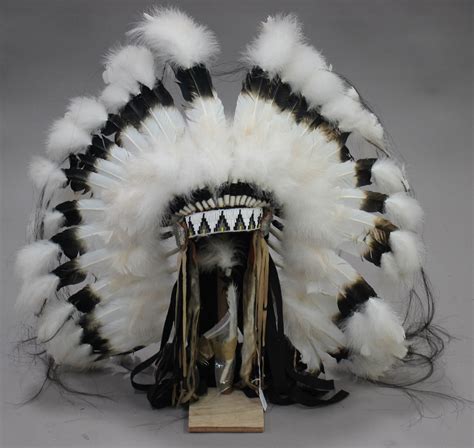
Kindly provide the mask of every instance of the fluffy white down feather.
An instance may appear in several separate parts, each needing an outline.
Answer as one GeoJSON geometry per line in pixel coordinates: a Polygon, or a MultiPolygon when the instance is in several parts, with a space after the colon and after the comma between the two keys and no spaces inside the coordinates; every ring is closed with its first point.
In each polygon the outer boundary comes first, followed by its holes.
{"type": "Polygon", "coordinates": [[[66,113],[65,116],[69,118],[80,128],[86,131],[91,132],[100,128],[107,120],[108,115],[104,105],[99,101],[94,98],[86,97],[76,97],[71,100],[66,113]]]}
{"type": "MultiPolygon", "coordinates": [[[[291,59],[282,69],[281,76],[283,81],[290,83],[297,92],[307,91],[310,96],[312,92],[316,93],[319,89],[315,88],[317,86],[310,87],[308,83],[313,83],[321,81],[325,81],[323,77],[327,74],[333,75],[333,80],[339,85],[338,90],[343,91],[344,83],[338,77],[330,72],[327,64],[323,56],[316,49],[309,45],[305,44],[301,44],[292,49],[291,59]],[[319,76],[319,80],[313,82],[312,80],[319,76]]],[[[327,86],[320,91],[331,91],[332,89],[327,86]]]]}
{"type": "Polygon", "coordinates": [[[387,158],[376,160],[371,170],[372,174],[372,182],[376,184],[384,193],[395,193],[409,190],[409,186],[402,169],[392,160],[387,158]]]}
{"type": "Polygon", "coordinates": [[[46,275],[30,280],[25,281],[22,286],[15,305],[17,310],[20,314],[33,313],[37,313],[43,304],[44,301],[50,298],[54,294],[59,283],[59,279],[56,275],[46,275]]]}
{"type": "Polygon", "coordinates": [[[197,23],[189,16],[183,12],[172,8],[157,8],[150,14],[144,14],[145,19],[131,33],[155,52],[160,60],[184,68],[189,68],[197,64],[208,64],[219,51],[219,47],[214,33],[204,26],[197,23]]]}
{"type": "Polygon", "coordinates": [[[407,353],[404,330],[398,317],[382,299],[372,298],[367,301],[362,310],[353,314],[345,323],[344,330],[346,337],[346,346],[350,352],[349,360],[343,362],[355,375],[376,379],[385,373],[398,359],[402,359],[407,353]]]}
{"type": "Polygon", "coordinates": [[[154,57],[146,47],[129,45],[113,51],[107,56],[105,64],[105,70],[103,73],[103,79],[106,84],[114,85],[129,93],[137,94],[139,91],[139,83],[143,84],[152,89],[155,83],[156,78],[154,57]]]}
{"type": "Polygon", "coordinates": [[[61,212],[57,211],[53,211],[51,212],[47,212],[44,217],[43,221],[44,231],[44,238],[50,238],[56,234],[59,229],[64,226],[65,222],[64,216],[61,212]]]}
{"type": "Polygon", "coordinates": [[[114,84],[110,84],[103,90],[100,96],[100,99],[104,104],[106,108],[109,113],[116,113],[127,103],[130,98],[130,95],[128,91],[119,85],[114,84]]]}
{"type": "Polygon", "coordinates": [[[91,135],[85,130],[76,125],[71,119],[70,117],[63,117],[53,123],[47,142],[47,147],[46,152],[49,157],[55,161],[62,162],[68,155],[86,147],[91,143],[91,135]]]}
{"type": "Polygon", "coordinates": [[[252,66],[257,65],[267,71],[273,76],[284,68],[291,59],[295,49],[303,40],[302,32],[300,23],[294,15],[278,15],[274,17],[268,17],[266,21],[262,22],[260,32],[254,41],[248,46],[244,55],[244,60],[252,66]]]}
{"type": "Polygon", "coordinates": [[[389,243],[396,262],[399,268],[400,272],[409,274],[418,271],[423,265],[424,254],[423,245],[420,239],[412,232],[400,230],[390,233],[389,243]]]}
{"type": "Polygon", "coordinates": [[[81,339],[83,332],[82,328],[76,325],[73,320],[68,320],[55,337],[45,344],[47,351],[53,358],[58,365],[65,365],[82,370],[100,366],[97,362],[93,362],[99,355],[92,355],[92,346],[88,344],[81,344],[81,339]]]}
{"type": "Polygon", "coordinates": [[[58,259],[61,253],[60,246],[47,240],[40,240],[32,243],[19,250],[16,260],[16,272],[24,280],[29,281],[32,279],[48,272],[58,263],[58,259]]]}
{"type": "Polygon", "coordinates": [[[59,330],[72,315],[75,308],[72,304],[61,301],[48,301],[44,312],[41,316],[39,321],[37,337],[40,342],[45,342],[50,340],[57,335],[59,330]]]}
{"type": "Polygon", "coordinates": [[[385,211],[389,220],[400,228],[416,232],[420,232],[423,222],[423,218],[424,214],[423,210],[416,199],[403,192],[399,192],[389,196],[385,202],[385,211]]]}
{"type": "Polygon", "coordinates": [[[29,168],[29,176],[36,188],[39,190],[47,186],[49,190],[54,190],[65,185],[67,181],[67,178],[64,173],[57,164],[43,157],[34,157],[29,168]]]}

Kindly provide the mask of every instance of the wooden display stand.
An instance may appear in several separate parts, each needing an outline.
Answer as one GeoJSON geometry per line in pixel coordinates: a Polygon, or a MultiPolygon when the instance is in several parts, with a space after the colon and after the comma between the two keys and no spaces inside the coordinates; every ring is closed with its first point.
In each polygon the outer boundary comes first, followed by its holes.
{"type": "Polygon", "coordinates": [[[259,398],[247,398],[241,390],[235,390],[229,394],[219,394],[215,388],[210,388],[207,394],[194,403],[189,406],[188,431],[194,433],[208,433],[212,432],[225,433],[229,432],[244,433],[259,433],[264,431],[264,414],[259,398]]]}

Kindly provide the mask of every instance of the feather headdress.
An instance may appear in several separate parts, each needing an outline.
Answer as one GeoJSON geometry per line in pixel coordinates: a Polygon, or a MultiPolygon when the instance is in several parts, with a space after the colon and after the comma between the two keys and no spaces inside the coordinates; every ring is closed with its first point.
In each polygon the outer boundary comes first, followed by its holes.
{"type": "Polygon", "coordinates": [[[18,304],[22,311],[38,316],[38,337],[57,364],[87,369],[104,364],[107,360],[161,341],[161,351],[145,364],[156,363],[156,385],[134,385],[145,390],[154,406],[185,403],[197,399],[204,385],[215,383],[224,389],[238,385],[252,391],[262,388],[275,403],[296,402],[313,405],[338,401],[346,395],[343,391],[327,397],[334,383],[320,377],[328,359],[334,359],[357,375],[378,380],[406,356],[409,348],[401,321],[389,304],[390,297],[381,297],[353,266],[346,255],[356,255],[399,284],[411,287],[424,262],[419,233],[423,212],[411,193],[403,168],[388,156],[382,124],[372,111],[368,109],[353,86],[335,73],[320,52],[306,42],[295,16],[269,17],[261,26],[259,33],[244,54],[248,68],[233,119],[227,120],[207,67],[219,51],[214,33],[178,10],[161,8],[144,19],[132,33],[139,44],[126,46],[108,55],[103,76],[106,87],[97,98],[74,98],[63,117],[54,123],[48,140],[47,159],[36,159],[31,166],[31,175],[41,192],[35,228],[37,240],[20,251],[17,268],[24,281],[18,304]],[[171,67],[185,103],[183,115],[160,78],[164,66],[171,67]],[[374,157],[355,160],[346,144],[350,135],[359,135],[374,148],[374,157]]]}

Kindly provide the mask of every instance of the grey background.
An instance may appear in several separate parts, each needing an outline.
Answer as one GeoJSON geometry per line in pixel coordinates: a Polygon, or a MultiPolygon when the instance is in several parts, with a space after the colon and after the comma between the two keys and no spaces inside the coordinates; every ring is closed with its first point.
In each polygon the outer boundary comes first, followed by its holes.
{"type": "MultiPolygon", "coordinates": [[[[68,97],[100,91],[101,85],[101,56],[121,39],[124,33],[150,3],[136,0],[30,1],[1,1],[1,116],[2,130],[1,153],[1,384],[2,388],[1,439],[3,446],[223,446],[413,447],[417,446],[466,447],[473,446],[472,409],[457,413],[449,403],[429,399],[426,419],[416,423],[417,414],[413,405],[401,393],[359,385],[350,385],[351,398],[338,405],[324,409],[272,407],[266,416],[266,432],[261,435],[187,435],[183,411],[171,409],[151,411],[144,396],[133,393],[127,379],[98,373],[73,380],[84,388],[109,394],[115,401],[87,400],[62,396],[52,387],[37,400],[23,407],[15,405],[27,397],[36,381],[40,380],[40,366],[32,366],[13,350],[19,335],[13,305],[19,282],[13,276],[14,253],[25,240],[25,227],[33,202],[33,192],[26,178],[30,156],[43,153],[46,132],[52,120],[62,115],[68,97]]],[[[472,345],[473,206],[472,119],[472,6],[470,1],[378,1],[306,0],[290,1],[236,0],[232,1],[191,0],[174,2],[216,31],[222,45],[221,63],[235,60],[256,29],[258,21],[277,11],[295,11],[304,23],[306,33],[340,73],[347,75],[381,116],[399,152],[408,163],[408,174],[426,213],[425,239],[428,250],[427,268],[439,299],[438,320],[459,339],[450,345],[444,358],[445,378],[430,387],[472,398],[473,382],[472,345]]],[[[217,80],[217,87],[227,108],[231,112],[240,82],[217,80]]]]}

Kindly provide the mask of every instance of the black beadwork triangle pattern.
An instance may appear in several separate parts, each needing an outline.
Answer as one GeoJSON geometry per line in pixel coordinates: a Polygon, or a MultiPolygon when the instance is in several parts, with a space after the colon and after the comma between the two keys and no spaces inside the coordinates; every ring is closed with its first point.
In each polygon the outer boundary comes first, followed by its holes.
{"type": "Polygon", "coordinates": [[[188,222],[188,235],[191,236],[191,237],[196,235],[196,231],[193,224],[191,219],[189,219],[188,222]]]}
{"type": "Polygon", "coordinates": [[[214,229],[214,232],[224,232],[229,231],[231,230],[224,213],[223,210],[220,215],[217,223],[214,229]]]}
{"type": "Polygon", "coordinates": [[[252,213],[249,219],[248,228],[250,230],[254,230],[256,228],[256,224],[254,218],[254,213],[252,213]]]}
{"type": "Polygon", "coordinates": [[[203,215],[201,221],[198,231],[198,234],[203,235],[205,235],[211,233],[211,229],[205,216],[206,215],[203,215]]]}
{"type": "Polygon", "coordinates": [[[241,210],[239,210],[239,213],[236,220],[233,231],[241,231],[246,230],[246,225],[242,215],[241,210]]]}

